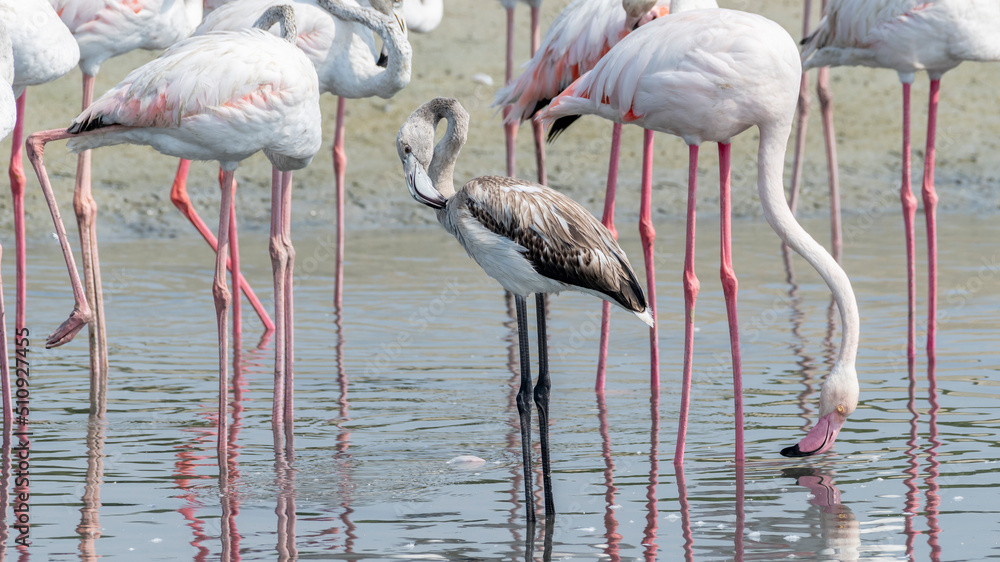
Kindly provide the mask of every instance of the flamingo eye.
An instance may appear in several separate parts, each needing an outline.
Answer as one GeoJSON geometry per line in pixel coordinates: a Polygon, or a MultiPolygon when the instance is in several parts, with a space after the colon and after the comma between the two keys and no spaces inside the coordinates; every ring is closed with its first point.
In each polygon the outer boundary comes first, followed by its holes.
{"type": "Polygon", "coordinates": [[[843,414],[845,411],[845,409],[843,405],[838,405],[837,410],[839,413],[843,414]]]}
{"type": "Polygon", "coordinates": [[[412,151],[409,145],[405,145],[403,150],[405,154],[410,154],[412,151]]]}

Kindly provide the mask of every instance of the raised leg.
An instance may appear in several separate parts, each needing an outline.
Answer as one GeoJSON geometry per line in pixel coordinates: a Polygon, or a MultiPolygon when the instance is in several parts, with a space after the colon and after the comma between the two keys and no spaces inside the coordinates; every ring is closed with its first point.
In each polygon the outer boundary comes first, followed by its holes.
{"type": "Polygon", "coordinates": [[[903,82],[903,123],[902,174],[901,197],[904,223],[907,266],[908,320],[907,357],[914,357],[916,332],[915,317],[916,311],[914,222],[917,203],[916,199],[912,192],[910,171],[911,163],[910,136],[910,100],[911,86],[910,82],[903,82]]]}
{"type": "MultiPolygon", "coordinates": [[[[507,117],[511,110],[511,106],[506,106],[503,110],[506,151],[506,174],[510,177],[515,177],[515,152],[516,148],[515,144],[518,127],[518,122],[507,122],[507,117]]],[[[505,85],[511,82],[513,73],[514,57],[513,51],[514,37],[514,9],[507,9],[507,38],[506,55],[505,78],[505,85]]]]}
{"type": "MultiPolygon", "coordinates": [[[[192,224],[209,244],[213,251],[217,251],[217,241],[215,236],[196,212],[187,192],[186,185],[190,162],[181,158],[171,190],[171,200],[174,205],[192,224]]],[[[274,331],[274,324],[263,305],[250,286],[247,280],[240,274],[239,279],[240,287],[243,293],[256,312],[265,328],[265,333],[274,331]]],[[[231,263],[227,256],[227,268],[232,272],[231,263]]]]}
{"type": "Polygon", "coordinates": [[[830,86],[829,67],[822,67],[818,71],[817,89],[821,112],[826,152],[828,175],[831,222],[831,255],[839,262],[842,252],[842,236],[839,185],[838,160],[836,150],[836,141],[833,117],[833,101],[832,90],[830,86]]]}
{"type": "Polygon", "coordinates": [[[727,143],[719,143],[720,169],[721,262],[721,277],[727,311],[730,334],[734,388],[736,435],[736,461],[741,464],[744,459],[743,412],[741,369],[737,315],[737,299],[738,283],[732,265],[731,234],[730,174],[731,156],[731,145],[727,143]]]}
{"type": "Polygon", "coordinates": [[[530,440],[531,410],[532,390],[530,368],[530,357],[525,298],[519,295],[515,295],[516,314],[517,318],[520,360],[521,383],[516,398],[521,436],[526,514],[528,523],[534,523],[536,519],[532,489],[531,448],[530,440]]]}
{"type": "Polygon", "coordinates": [[[544,293],[536,293],[536,305],[539,369],[538,377],[534,390],[534,398],[538,411],[539,436],[541,451],[545,512],[547,520],[555,516],[552,487],[548,424],[549,418],[549,402],[551,382],[549,377],[545,319],[546,300],[544,293]]]}
{"type": "Polygon", "coordinates": [[[927,351],[930,357],[935,354],[936,344],[937,279],[936,210],[938,199],[934,185],[936,126],[938,104],[939,100],[940,78],[933,78],[930,83],[930,93],[928,115],[928,123],[922,192],[927,232],[928,258],[928,320],[927,351]]]}
{"type": "MultiPolygon", "coordinates": [[[[615,123],[613,129],[605,202],[602,223],[617,241],[617,232],[614,225],[614,215],[615,195],[619,163],[621,131],[622,124],[615,123]]],[[[601,391],[605,388],[607,355],[609,342],[610,322],[610,303],[602,300],[602,316],[597,375],[595,385],[595,391],[601,391]]]]}
{"type": "Polygon", "coordinates": [[[342,306],[343,277],[345,218],[344,214],[345,188],[345,179],[347,159],[344,144],[344,124],[346,100],[343,96],[338,98],[335,133],[333,151],[333,167],[335,176],[336,232],[336,250],[334,288],[334,305],[336,309],[340,310],[342,306]]]}
{"type": "Polygon", "coordinates": [[[674,464],[679,468],[683,465],[692,378],[693,354],[694,311],[700,284],[694,269],[696,223],[698,145],[689,145],[689,169],[685,256],[683,282],[685,304],[684,313],[685,336],[682,387],[677,439],[675,450],[674,464]]]}
{"type": "Polygon", "coordinates": [[[287,257],[286,250],[281,238],[282,230],[282,173],[276,169],[272,169],[271,225],[269,244],[269,250],[272,264],[274,292],[275,346],[274,381],[272,412],[272,425],[276,430],[283,425],[285,390],[285,376],[286,362],[285,358],[286,324],[284,285],[286,277],[287,257]]]}
{"type": "Polygon", "coordinates": [[[43,161],[44,146],[47,142],[66,138],[70,135],[63,128],[35,133],[29,136],[26,142],[26,150],[28,158],[34,168],[50,211],[68,271],[73,291],[75,303],[74,309],[67,320],[49,336],[45,343],[47,348],[57,347],[70,341],[93,317],[83,284],[78,274],[66,232],[43,161]]]}
{"type": "MultiPolygon", "coordinates": [[[[654,254],[653,248],[656,234],[651,219],[652,161],[653,151],[653,130],[644,130],[643,162],[639,230],[643,248],[648,289],[648,304],[655,322],[656,315],[655,277],[654,254]]],[[[659,395],[659,375],[658,322],[650,330],[651,391],[654,394],[659,395]]]]}
{"type": "MultiPolygon", "coordinates": [[[[23,150],[23,129],[26,99],[26,89],[17,100],[16,111],[16,123],[11,139],[11,157],[9,169],[9,174],[14,214],[16,306],[15,334],[22,334],[25,327],[26,287],[26,256],[24,210],[24,193],[26,182],[26,178],[24,174],[22,154],[23,150]]],[[[24,340],[15,336],[15,343],[24,340]]],[[[21,346],[16,346],[18,351],[22,350],[21,346]]],[[[5,391],[5,396],[9,398],[9,393],[5,391]]],[[[5,384],[8,382],[4,372],[5,384]]]]}
{"type": "Polygon", "coordinates": [[[226,257],[229,252],[230,235],[229,230],[233,198],[234,170],[227,170],[223,172],[218,239],[218,247],[213,285],[213,295],[216,309],[219,343],[219,370],[218,455],[219,459],[228,459],[228,331],[228,309],[232,299],[232,295],[227,285],[226,272],[226,257]]]}

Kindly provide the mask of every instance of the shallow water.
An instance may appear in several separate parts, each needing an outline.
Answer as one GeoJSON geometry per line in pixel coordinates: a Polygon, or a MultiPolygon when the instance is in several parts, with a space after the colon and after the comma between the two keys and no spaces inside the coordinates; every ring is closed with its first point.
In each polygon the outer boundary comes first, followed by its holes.
{"type": "MultiPolygon", "coordinates": [[[[229,495],[220,497],[216,452],[217,347],[210,284],[213,257],[192,235],[169,240],[105,241],[101,247],[111,356],[107,422],[89,422],[86,338],[46,351],[42,339],[73,307],[55,240],[33,240],[29,267],[30,389],[30,547],[22,551],[41,560],[104,557],[151,560],[297,557],[320,559],[523,559],[526,542],[513,378],[510,369],[512,326],[501,292],[442,230],[350,232],[343,316],[333,314],[326,231],[297,231],[295,457],[289,466],[276,458],[270,427],[272,342],[257,343],[260,327],[248,306],[231,446],[229,495]],[[484,458],[481,467],[447,463],[460,454],[484,458]]],[[[615,311],[607,393],[599,398],[592,390],[600,306],[593,298],[567,294],[551,299],[549,330],[553,390],[551,435],[557,519],[549,536],[552,559],[781,559],[980,559],[997,556],[1000,513],[992,491],[1000,482],[997,322],[1000,294],[995,242],[1000,230],[995,218],[941,217],[941,321],[935,390],[929,389],[927,359],[919,357],[911,380],[905,359],[905,289],[900,222],[894,212],[847,216],[845,266],[857,290],[863,322],[860,358],[861,403],[845,427],[833,452],[806,460],[783,459],[776,451],[797,441],[816,410],[820,383],[840,343],[827,289],[801,258],[793,261],[795,285],[787,282],[777,240],[763,221],[737,221],[733,254],[739,279],[748,458],[744,475],[734,465],[727,322],[718,277],[718,224],[708,208],[700,226],[695,381],[684,472],[676,474],[672,462],[682,356],[682,222],[658,224],[657,268],[662,371],[658,434],[649,400],[647,329],[629,314],[615,311]]],[[[270,271],[264,232],[243,229],[244,271],[270,307],[270,271]]],[[[641,255],[633,224],[623,224],[621,240],[637,266],[641,255]]],[[[541,558],[547,545],[540,526],[534,554],[541,558]]],[[[8,260],[5,299],[12,304],[13,290],[8,260]]],[[[806,228],[825,235],[825,222],[813,221],[806,228]]],[[[923,269],[918,313],[925,314],[923,269]]],[[[7,528],[9,546],[19,533],[7,528]]]]}

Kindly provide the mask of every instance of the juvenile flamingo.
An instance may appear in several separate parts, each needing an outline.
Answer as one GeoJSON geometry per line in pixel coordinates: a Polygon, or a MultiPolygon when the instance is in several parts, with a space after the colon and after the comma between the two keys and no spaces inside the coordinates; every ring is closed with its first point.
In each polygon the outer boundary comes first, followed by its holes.
{"type": "Polygon", "coordinates": [[[67,342],[94,316],[80,281],[42,157],[45,143],[70,137],[69,149],[77,151],[123,143],[146,144],[167,155],[198,160],[219,160],[223,173],[217,256],[213,289],[219,334],[219,457],[225,456],[228,335],[227,314],[232,295],[227,287],[225,263],[229,247],[229,231],[234,171],[240,161],[262,150],[277,170],[272,176],[271,253],[274,271],[277,330],[273,423],[281,422],[284,377],[292,350],[285,347],[285,311],[291,307],[293,249],[291,245],[289,217],[291,171],[305,167],[321,145],[318,79],[309,60],[294,45],[296,34],[291,7],[283,6],[266,10],[255,29],[232,32],[217,32],[180,41],[154,60],[137,69],[78,116],[69,129],[34,133],[26,141],[29,155],[51,211],[73,287],[76,306],[69,319],[49,338],[52,346],[67,342]],[[264,31],[279,20],[282,24],[281,39],[264,31]]]}
{"type": "MultiPolygon", "coordinates": [[[[195,31],[196,35],[212,31],[245,29],[252,26],[258,14],[270,7],[283,3],[290,4],[294,9],[299,31],[297,45],[313,63],[319,76],[320,90],[338,96],[337,116],[333,150],[333,163],[337,212],[334,294],[335,307],[340,309],[342,305],[344,246],[344,216],[346,157],[344,143],[346,99],[376,96],[388,99],[408,85],[410,78],[412,50],[407,40],[404,26],[394,14],[392,4],[386,0],[373,0],[369,2],[376,11],[362,7],[351,0],[343,2],[332,0],[244,0],[223,5],[214,10],[195,31]],[[376,51],[373,33],[379,36],[383,44],[383,57],[376,51]]],[[[207,227],[197,227],[200,221],[186,192],[187,163],[181,161],[170,198],[215,247],[207,227]]]]}
{"type": "MultiPolygon", "coordinates": [[[[83,74],[83,93],[82,108],[86,109],[93,100],[94,81],[101,64],[108,59],[131,51],[138,48],[156,50],[166,48],[189,35],[201,19],[203,7],[202,0],[132,0],[125,2],[106,0],[48,0],[77,40],[80,54],[80,67],[83,74]]],[[[91,377],[106,385],[108,365],[105,322],[96,230],[97,206],[91,192],[91,154],[85,150],[79,155],[74,193],[74,206],[81,238],[81,252],[88,299],[93,307],[94,318],[89,327],[90,337],[91,377]]]]}
{"type": "MultiPolygon", "coordinates": [[[[9,173],[14,215],[16,294],[16,306],[15,333],[24,335],[26,303],[26,253],[24,211],[24,192],[26,181],[23,165],[23,127],[26,103],[26,87],[50,82],[72,70],[79,60],[79,49],[72,35],[46,0],[0,0],[0,20],[6,23],[13,54],[14,73],[11,85],[17,100],[17,110],[18,116],[12,139],[9,173]]],[[[24,341],[22,337],[14,341],[24,341]]]]}
{"type": "Polygon", "coordinates": [[[823,386],[819,422],[798,444],[781,451],[788,457],[818,454],[831,448],[842,426],[857,405],[859,389],[855,367],[859,333],[859,316],[853,291],[844,270],[795,220],[785,201],[782,181],[783,161],[795,108],[801,65],[796,44],[780,26],[760,16],[732,10],[713,9],[674,14],[650,22],[623,39],[591,70],[555,99],[538,116],[546,124],[567,115],[595,114],[617,122],[634,123],[645,128],[640,231],[646,259],[651,308],[656,316],[652,267],[652,247],[655,234],[651,218],[652,158],[653,130],[680,136],[689,146],[690,159],[684,282],[685,306],[685,352],[679,427],[674,463],[682,464],[690,393],[693,345],[694,307],[699,285],[694,270],[694,250],[697,156],[701,142],[719,142],[720,161],[721,251],[721,277],[727,307],[733,363],[737,461],[744,461],[742,386],[736,306],[737,280],[732,267],[730,215],[730,139],[756,124],[760,135],[758,158],[758,191],[766,219],[781,239],[804,258],[823,276],[840,308],[843,337],[840,352],[823,386]]]}
{"type": "Polygon", "coordinates": [[[917,71],[927,70],[930,80],[930,93],[922,194],[926,221],[928,252],[928,315],[927,350],[933,354],[936,340],[937,276],[936,209],[938,198],[934,184],[936,123],[941,76],[964,61],[1000,61],[1000,3],[993,0],[830,0],[825,14],[814,33],[806,40],[802,56],[806,68],[848,65],[888,68],[897,71],[903,88],[903,143],[901,196],[903,211],[907,260],[908,308],[908,357],[915,356],[916,321],[914,222],[917,202],[911,188],[910,163],[910,90],[917,71]]]}
{"type": "Polygon", "coordinates": [[[521,384],[516,398],[520,421],[527,521],[535,522],[530,451],[530,426],[532,393],[525,297],[535,292],[540,374],[533,392],[538,409],[546,519],[554,516],[548,437],[548,406],[550,385],[545,328],[545,294],[568,290],[579,291],[613,303],[635,314],[643,323],[654,324],[639,282],[625,255],[609,231],[583,207],[567,197],[544,186],[507,177],[484,176],[473,179],[456,191],[452,175],[459,151],[466,141],[469,115],[456,99],[436,98],[420,106],[400,128],[396,145],[410,193],[417,201],[436,210],[439,223],[454,236],[476,262],[515,297],[519,339],[521,384]],[[434,144],[436,126],[443,119],[448,124],[442,140],[434,144]]]}

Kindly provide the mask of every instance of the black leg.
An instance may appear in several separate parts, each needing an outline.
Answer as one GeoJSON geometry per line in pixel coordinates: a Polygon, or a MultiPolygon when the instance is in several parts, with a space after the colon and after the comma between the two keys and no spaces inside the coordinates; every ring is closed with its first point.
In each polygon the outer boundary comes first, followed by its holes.
{"type": "Polygon", "coordinates": [[[539,372],[537,381],[534,391],[534,399],[537,404],[542,463],[545,511],[546,519],[551,519],[555,514],[553,498],[551,487],[551,473],[548,426],[549,414],[549,400],[551,383],[549,375],[547,355],[547,341],[545,324],[546,318],[546,295],[542,293],[536,293],[536,310],[539,357],[539,372]]]}
{"type": "Polygon", "coordinates": [[[515,295],[516,312],[520,353],[520,365],[521,381],[516,400],[519,415],[524,475],[525,501],[528,522],[533,523],[537,520],[534,508],[534,498],[532,490],[531,447],[530,443],[531,433],[530,429],[531,421],[531,394],[530,353],[528,335],[526,302],[523,296],[515,295]]]}

